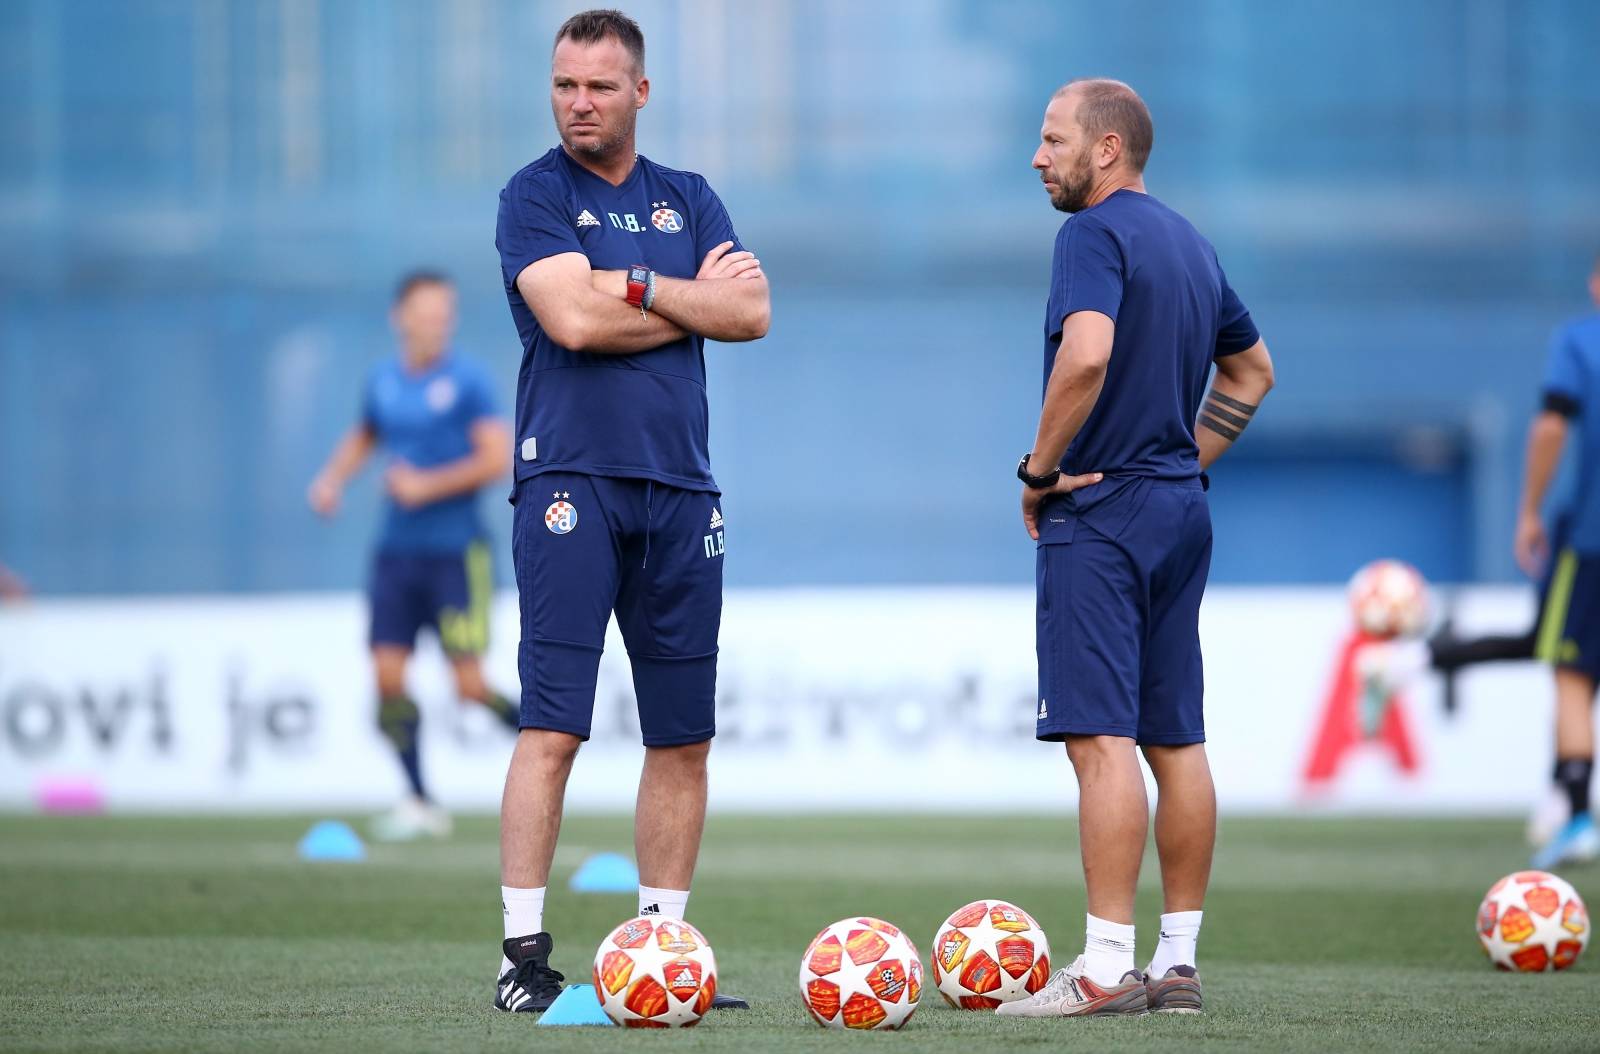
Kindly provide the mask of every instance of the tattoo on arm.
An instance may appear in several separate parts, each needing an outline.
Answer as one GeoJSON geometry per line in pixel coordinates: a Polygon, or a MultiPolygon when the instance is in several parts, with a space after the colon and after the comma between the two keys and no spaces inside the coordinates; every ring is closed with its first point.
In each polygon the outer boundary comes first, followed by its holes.
{"type": "Polygon", "coordinates": [[[1199,424],[1232,442],[1238,439],[1259,406],[1245,403],[1212,389],[1208,394],[1199,416],[1199,424]]]}

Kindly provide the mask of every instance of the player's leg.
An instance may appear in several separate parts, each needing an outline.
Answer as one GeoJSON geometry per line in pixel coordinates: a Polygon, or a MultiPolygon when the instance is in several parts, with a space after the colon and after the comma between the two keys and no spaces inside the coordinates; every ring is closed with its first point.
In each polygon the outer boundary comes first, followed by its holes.
{"type": "Polygon", "coordinates": [[[1145,974],[1152,1011],[1193,1012],[1201,1009],[1200,985],[1196,969],[1196,948],[1213,859],[1216,833],[1216,797],[1204,744],[1204,675],[1198,621],[1211,558],[1212,534],[1208,508],[1202,488],[1162,488],[1151,498],[1152,517],[1169,526],[1170,545],[1150,576],[1149,626],[1141,685],[1139,742],[1158,786],[1155,831],[1164,895],[1158,946],[1145,974]]]}
{"type": "Polygon", "coordinates": [[[406,688],[406,672],[417,632],[427,617],[417,595],[417,566],[414,556],[381,552],[375,560],[369,591],[371,611],[370,643],[378,704],[377,722],[380,731],[394,750],[405,778],[408,793],[389,811],[374,819],[372,830],[375,838],[394,841],[449,834],[449,818],[432,803],[424,782],[420,752],[420,710],[406,688]]]}
{"type": "Polygon", "coordinates": [[[1144,637],[1143,576],[1130,554],[1118,543],[1079,522],[1069,543],[1040,545],[1038,552],[1037,644],[1040,678],[1036,733],[1041,740],[1064,742],[1079,784],[1079,830],[1088,904],[1084,954],[1032,997],[1003,1004],[995,1011],[1004,1016],[1079,1016],[1144,1012],[1147,996],[1134,962],[1133,900],[1148,826],[1148,806],[1136,750],[1141,643],[1144,637]]]}
{"type": "MultiPolygon", "coordinates": [[[[640,872],[639,913],[684,918],[705,822],[708,778],[707,762],[715,726],[716,659],[722,608],[723,548],[719,495],[637,481],[629,491],[637,512],[625,547],[616,609],[619,627],[629,652],[645,751],[635,815],[635,846],[640,872]]],[[[744,1000],[722,993],[712,1005],[720,1009],[745,1007],[744,1000]]]]}
{"type": "Polygon", "coordinates": [[[711,745],[709,741],[671,746],[647,746],[636,806],[635,847],[640,869],[640,912],[683,918],[704,827],[707,793],[707,759],[711,745]]]}
{"type": "Polygon", "coordinates": [[[1600,836],[1589,810],[1589,787],[1594,758],[1592,706],[1600,664],[1600,555],[1581,554],[1565,549],[1557,561],[1540,627],[1537,657],[1554,665],[1556,696],[1555,732],[1556,752],[1555,778],[1569,802],[1569,819],[1533,856],[1532,867],[1547,869],[1600,856],[1600,836]]]}
{"type": "Polygon", "coordinates": [[[545,891],[560,825],[566,784],[578,747],[589,735],[599,662],[616,590],[617,561],[614,523],[599,493],[613,481],[553,472],[527,480],[519,486],[512,527],[522,631],[519,652],[521,730],[508,770],[501,810],[501,867],[504,937],[494,1005],[501,1010],[536,1011],[544,1009],[558,996],[563,978],[547,965],[553,942],[543,922],[545,891]]]}
{"type": "Polygon", "coordinates": [[[1134,898],[1149,822],[1147,796],[1133,738],[1107,735],[1071,735],[1065,747],[1078,781],[1080,842],[1089,916],[1085,964],[1091,978],[1103,985],[1115,984],[1133,965],[1134,898]]]}
{"type": "Polygon", "coordinates": [[[1583,669],[1561,665],[1555,669],[1556,707],[1555,731],[1556,755],[1554,778],[1566,798],[1569,819],[1534,855],[1532,866],[1549,870],[1566,863],[1593,859],[1600,854],[1600,836],[1591,814],[1590,798],[1595,752],[1592,708],[1596,687],[1596,679],[1583,669]]]}
{"type": "Polygon", "coordinates": [[[435,578],[438,631],[441,643],[449,659],[458,699],[484,706],[512,731],[520,728],[520,706],[489,685],[483,674],[481,657],[488,649],[490,612],[493,595],[492,563],[486,541],[479,540],[470,544],[461,558],[441,558],[435,578]]]}

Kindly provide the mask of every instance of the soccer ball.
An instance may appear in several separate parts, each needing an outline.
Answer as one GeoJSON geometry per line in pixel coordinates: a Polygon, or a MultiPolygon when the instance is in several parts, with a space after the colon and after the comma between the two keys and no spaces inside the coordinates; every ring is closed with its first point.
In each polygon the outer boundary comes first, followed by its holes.
{"type": "Polygon", "coordinates": [[[1044,986],[1050,975],[1049,943],[1043,931],[1028,913],[1004,901],[983,900],[968,904],[951,915],[937,930],[932,953],[932,979],[945,1000],[953,1007],[971,1010],[988,1010],[1009,1001],[1031,995],[1044,986]]]}
{"type": "Polygon", "coordinates": [[[617,1025],[636,1028],[690,1027],[697,1024],[712,1002],[717,988],[715,956],[704,936],[690,924],[677,919],[637,917],[620,924],[601,943],[594,958],[593,979],[604,1012],[617,1025]]]}
{"type": "Polygon", "coordinates": [[[896,1030],[907,1023],[919,1002],[923,973],[917,949],[897,927],[876,918],[854,917],[834,923],[817,935],[805,952],[800,966],[799,983],[803,1003],[813,1018],[827,1028],[896,1030]]]}
{"type": "Polygon", "coordinates": [[[1588,943],[1590,928],[1585,905],[1571,885],[1551,873],[1529,870],[1503,877],[1490,888],[1478,911],[1477,932],[1485,952],[1499,970],[1531,972],[1566,969],[1576,961],[1588,943]]]}
{"type": "Polygon", "coordinates": [[[1358,571],[1349,584],[1348,595],[1355,621],[1363,632],[1374,637],[1387,638],[1416,636],[1423,630],[1428,614],[1428,592],[1425,580],[1411,565],[1397,560],[1385,559],[1369,563],[1358,571]]]}

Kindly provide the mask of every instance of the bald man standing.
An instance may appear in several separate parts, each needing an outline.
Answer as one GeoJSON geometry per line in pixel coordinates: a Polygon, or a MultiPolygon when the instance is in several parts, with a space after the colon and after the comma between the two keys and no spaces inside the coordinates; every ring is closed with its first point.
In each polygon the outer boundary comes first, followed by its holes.
{"type": "Polygon", "coordinates": [[[998,1007],[1002,1015],[1040,1017],[1201,1011],[1195,950],[1215,840],[1215,796],[1204,747],[1203,682],[1197,617],[1210,563],[1212,536],[1203,472],[1239,438],[1273,383],[1272,361],[1246,309],[1229,286],[1211,245],[1181,216],[1146,193],[1142,173],[1153,142],[1152,118],[1138,94],[1121,82],[1089,78],[1068,83],[1050,100],[1033,162],[1056,209],[1070,214],[1057,236],[1045,329],[1044,399],[1034,446],[1019,464],[1024,524],[1037,545],[1038,739],[1064,743],[1080,787],[1080,837],[1088,902],[1085,953],[1032,997],[998,1007]],[[1134,965],[1134,895],[1148,827],[1148,805],[1138,757],[1141,750],[1160,789],[1155,824],[1165,903],[1158,949],[1143,974],[1134,965]]]}

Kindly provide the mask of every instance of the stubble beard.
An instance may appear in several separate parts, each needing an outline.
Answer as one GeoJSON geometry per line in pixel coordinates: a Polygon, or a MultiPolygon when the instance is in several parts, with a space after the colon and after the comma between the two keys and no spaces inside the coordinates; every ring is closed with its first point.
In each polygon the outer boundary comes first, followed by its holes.
{"type": "Polygon", "coordinates": [[[628,119],[612,133],[599,139],[581,144],[570,140],[564,140],[566,146],[574,154],[595,162],[605,162],[613,159],[623,152],[632,136],[636,125],[636,115],[630,115],[628,119]]]}
{"type": "Polygon", "coordinates": [[[1069,214],[1081,211],[1088,206],[1088,202],[1093,186],[1093,172],[1089,162],[1088,152],[1086,151],[1075,162],[1072,167],[1058,184],[1056,190],[1050,195],[1052,204],[1058,210],[1069,214]]]}

